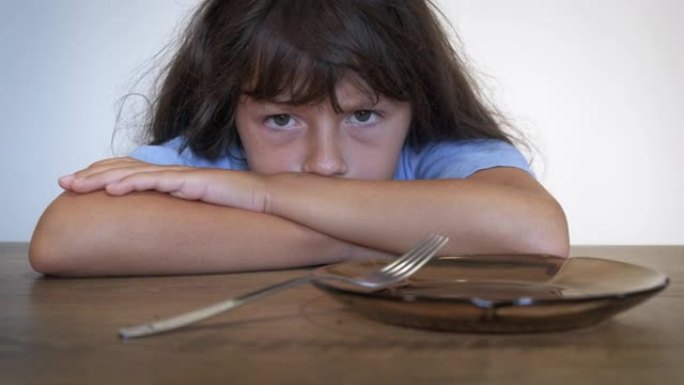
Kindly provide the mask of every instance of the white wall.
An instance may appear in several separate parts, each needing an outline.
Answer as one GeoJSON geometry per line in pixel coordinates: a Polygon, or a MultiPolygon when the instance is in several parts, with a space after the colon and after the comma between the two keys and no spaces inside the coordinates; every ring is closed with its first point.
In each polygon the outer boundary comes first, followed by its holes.
{"type": "MultiPolygon", "coordinates": [[[[440,0],[441,7],[458,29],[467,53],[496,102],[533,141],[539,151],[533,164],[541,180],[560,199],[570,219],[572,244],[684,244],[684,233],[678,222],[684,218],[684,180],[679,169],[684,165],[678,146],[684,142],[679,113],[684,110],[684,24],[684,3],[677,0],[517,0],[440,0]]],[[[42,210],[59,193],[56,178],[113,153],[110,144],[119,98],[129,91],[150,58],[166,43],[181,18],[196,1],[145,0],[141,2],[92,0],[3,0],[0,4],[0,158],[3,164],[0,174],[0,241],[27,241],[42,210]]]]}

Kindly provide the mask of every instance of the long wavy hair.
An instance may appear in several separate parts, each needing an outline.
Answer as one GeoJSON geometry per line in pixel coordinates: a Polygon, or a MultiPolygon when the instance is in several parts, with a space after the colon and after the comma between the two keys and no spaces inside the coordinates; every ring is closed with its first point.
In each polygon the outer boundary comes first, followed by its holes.
{"type": "Polygon", "coordinates": [[[329,101],[339,111],[335,90],[340,79],[355,79],[374,97],[381,95],[411,103],[412,120],[406,142],[417,149],[432,141],[489,138],[512,142],[512,137],[504,131],[498,114],[486,104],[460,56],[450,42],[440,21],[440,13],[430,0],[205,0],[196,10],[182,38],[178,50],[162,73],[159,89],[153,102],[147,130],[150,144],[160,144],[181,135],[187,139],[185,145],[198,155],[213,159],[228,154],[231,146],[241,146],[234,119],[237,105],[245,95],[264,100],[271,100],[287,94],[293,104],[329,101]]]}

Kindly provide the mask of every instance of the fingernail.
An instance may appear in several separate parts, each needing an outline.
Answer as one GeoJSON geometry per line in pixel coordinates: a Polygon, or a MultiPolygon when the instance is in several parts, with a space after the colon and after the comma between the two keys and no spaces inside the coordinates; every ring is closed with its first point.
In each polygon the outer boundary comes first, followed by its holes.
{"type": "Polygon", "coordinates": [[[74,175],[73,174],[69,174],[61,177],[59,179],[60,182],[69,182],[73,180],[74,179],[74,175]]]}

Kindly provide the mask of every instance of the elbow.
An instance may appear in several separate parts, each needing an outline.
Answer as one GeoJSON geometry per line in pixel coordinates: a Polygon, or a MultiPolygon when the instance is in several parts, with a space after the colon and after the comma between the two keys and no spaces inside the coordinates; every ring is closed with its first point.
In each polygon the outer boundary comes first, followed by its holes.
{"type": "Polygon", "coordinates": [[[34,271],[45,275],[58,276],[64,276],[68,275],[72,264],[71,259],[65,249],[60,243],[62,241],[57,234],[53,234],[47,229],[43,225],[39,224],[32,237],[29,247],[28,256],[29,262],[34,271]]]}
{"type": "Polygon", "coordinates": [[[84,251],[89,249],[84,233],[90,233],[97,232],[97,225],[88,219],[94,216],[87,213],[91,208],[87,203],[94,197],[80,196],[69,193],[63,193],[49,205],[38,221],[30,242],[28,256],[30,265],[36,272],[48,275],[66,276],[79,275],[79,269],[86,258],[84,251]]]}
{"type": "Polygon", "coordinates": [[[65,262],[66,260],[63,245],[67,236],[66,232],[71,225],[63,222],[63,208],[59,197],[44,211],[34,231],[30,242],[28,256],[31,267],[37,272],[48,275],[58,275],[65,270],[65,262]]]}
{"type": "Polygon", "coordinates": [[[59,271],[58,261],[61,259],[49,248],[49,243],[44,239],[44,235],[36,228],[30,243],[28,257],[31,266],[36,272],[47,275],[57,275],[59,271]]]}
{"type": "Polygon", "coordinates": [[[567,234],[560,231],[556,232],[545,230],[543,233],[543,238],[535,240],[528,248],[536,254],[551,255],[561,257],[569,257],[570,247],[567,234]]]}
{"type": "Polygon", "coordinates": [[[561,206],[554,200],[548,204],[544,212],[533,225],[533,230],[528,232],[525,248],[532,253],[557,256],[562,257],[568,257],[570,253],[569,231],[566,216],[561,206]]]}

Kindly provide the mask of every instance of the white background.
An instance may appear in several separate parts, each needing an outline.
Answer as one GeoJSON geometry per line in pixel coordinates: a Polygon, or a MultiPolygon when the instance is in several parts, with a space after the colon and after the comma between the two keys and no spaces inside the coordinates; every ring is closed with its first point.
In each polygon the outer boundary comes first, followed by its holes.
{"type": "MultiPolygon", "coordinates": [[[[533,166],[540,179],[564,206],[570,223],[572,244],[684,244],[684,231],[680,223],[684,216],[684,197],[682,116],[684,103],[684,2],[673,0],[443,0],[438,2],[457,30],[464,50],[493,100],[536,145],[533,166]]],[[[124,139],[111,142],[120,98],[132,89],[155,55],[172,37],[196,1],[147,0],[143,1],[65,0],[0,0],[0,184],[0,241],[28,241],[40,213],[59,192],[56,177],[128,148],[124,139]]],[[[135,89],[145,91],[144,82],[135,89]]]]}

